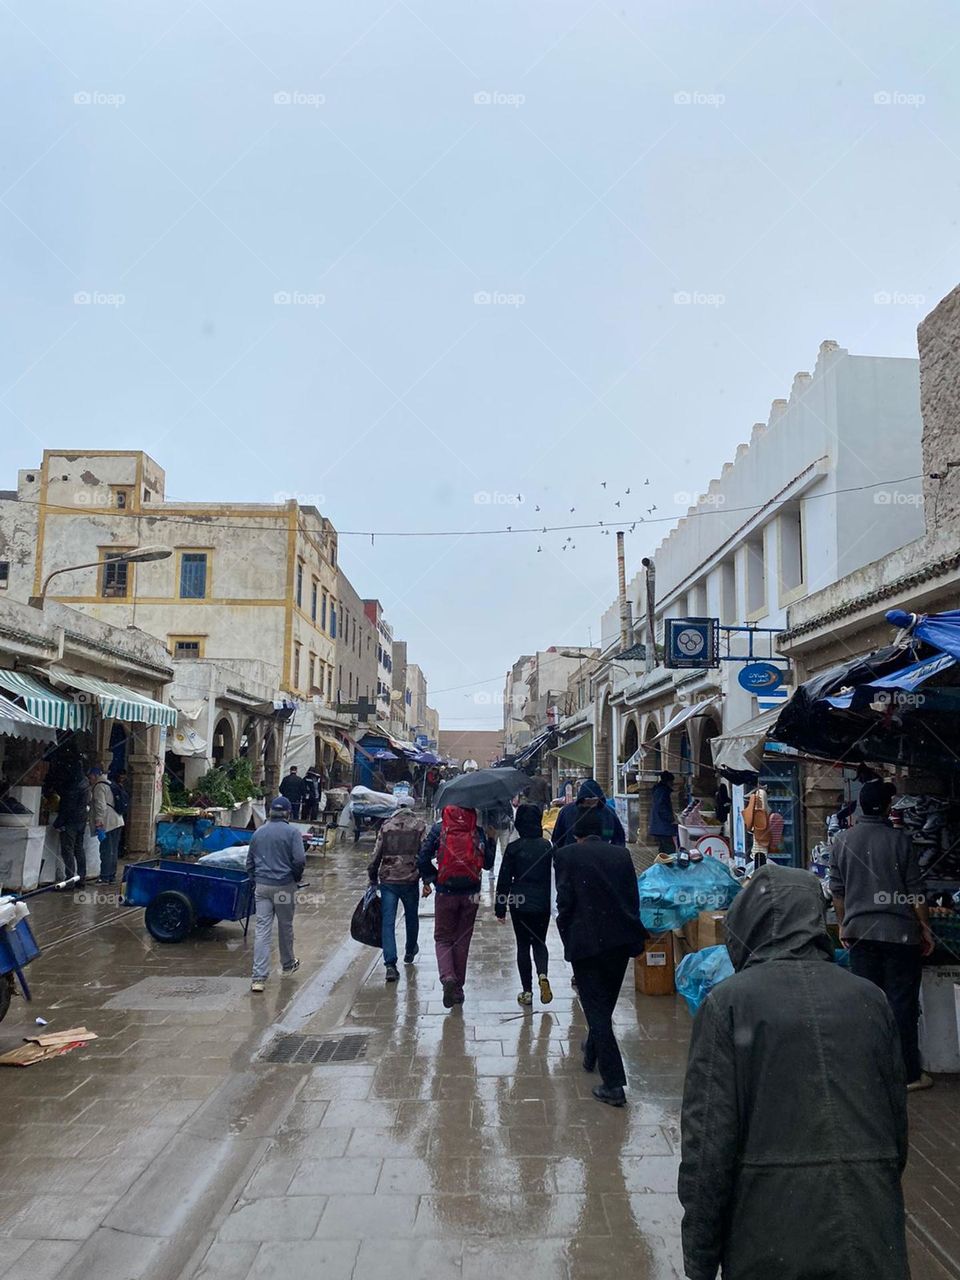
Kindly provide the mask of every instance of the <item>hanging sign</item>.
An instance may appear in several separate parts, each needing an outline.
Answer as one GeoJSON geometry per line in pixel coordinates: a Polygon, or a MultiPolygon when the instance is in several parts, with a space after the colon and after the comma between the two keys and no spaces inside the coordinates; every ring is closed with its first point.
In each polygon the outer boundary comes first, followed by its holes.
{"type": "Polygon", "coordinates": [[[718,666],[718,619],[698,617],[666,619],[665,624],[665,667],[673,669],[688,668],[709,668],[718,666]]]}
{"type": "Polygon", "coordinates": [[[768,693],[780,687],[784,680],[784,670],[770,662],[756,662],[743,666],[738,675],[738,682],[740,686],[749,692],[757,694],[768,693]]]}

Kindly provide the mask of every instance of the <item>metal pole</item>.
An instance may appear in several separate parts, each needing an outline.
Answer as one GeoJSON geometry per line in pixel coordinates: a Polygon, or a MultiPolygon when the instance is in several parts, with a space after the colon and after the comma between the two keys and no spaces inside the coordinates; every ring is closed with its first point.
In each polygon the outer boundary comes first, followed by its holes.
{"type": "Polygon", "coordinates": [[[655,564],[652,558],[643,558],[642,563],[645,570],[646,620],[646,637],[645,670],[649,674],[656,665],[655,597],[655,564]]]}

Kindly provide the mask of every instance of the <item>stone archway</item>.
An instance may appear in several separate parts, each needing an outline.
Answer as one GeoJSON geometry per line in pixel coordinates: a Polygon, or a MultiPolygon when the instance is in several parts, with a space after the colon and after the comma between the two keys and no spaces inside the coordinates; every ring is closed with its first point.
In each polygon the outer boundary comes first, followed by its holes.
{"type": "Polygon", "coordinates": [[[622,763],[628,760],[635,754],[639,747],[639,733],[635,715],[630,714],[623,727],[620,758],[622,763]]]}
{"type": "Polygon", "coordinates": [[[693,784],[694,794],[699,798],[713,796],[716,789],[716,777],[710,744],[712,739],[720,735],[721,728],[713,716],[706,716],[699,721],[699,736],[695,759],[696,763],[693,784]]]}
{"type": "Polygon", "coordinates": [[[610,699],[610,690],[607,686],[599,703],[595,749],[595,777],[608,796],[614,794],[613,770],[614,764],[613,758],[614,752],[613,708],[610,699]]]}
{"type": "Polygon", "coordinates": [[[234,727],[228,716],[221,716],[215,725],[211,747],[211,752],[214,764],[218,766],[228,763],[236,757],[236,737],[234,727]]]}

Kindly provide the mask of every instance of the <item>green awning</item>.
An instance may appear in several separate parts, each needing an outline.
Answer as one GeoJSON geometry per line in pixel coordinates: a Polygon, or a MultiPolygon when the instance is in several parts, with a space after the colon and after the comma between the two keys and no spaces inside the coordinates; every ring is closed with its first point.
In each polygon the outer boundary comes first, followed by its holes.
{"type": "Polygon", "coordinates": [[[583,733],[565,743],[559,745],[553,749],[553,754],[566,760],[591,768],[593,767],[593,729],[588,729],[583,733]]]}
{"type": "Polygon", "coordinates": [[[0,735],[15,737],[32,741],[56,743],[56,735],[52,728],[44,724],[30,713],[0,695],[0,735]]]}
{"type": "Polygon", "coordinates": [[[51,679],[87,695],[99,705],[101,714],[105,719],[117,719],[130,722],[172,727],[176,725],[178,716],[177,709],[122,686],[89,675],[76,673],[62,668],[50,667],[48,674],[51,679]]]}
{"type": "Polygon", "coordinates": [[[0,685],[21,700],[27,711],[44,724],[57,729],[84,729],[89,727],[92,718],[90,707],[72,699],[65,698],[26,673],[0,668],[0,685]]]}

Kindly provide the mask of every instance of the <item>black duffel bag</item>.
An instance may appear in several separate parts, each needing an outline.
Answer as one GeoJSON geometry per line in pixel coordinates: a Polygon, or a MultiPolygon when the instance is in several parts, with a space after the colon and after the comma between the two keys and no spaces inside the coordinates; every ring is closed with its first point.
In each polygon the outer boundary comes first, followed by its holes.
{"type": "Polygon", "coordinates": [[[366,891],[354,910],[351,921],[350,932],[353,939],[366,945],[380,949],[382,945],[382,909],[380,896],[376,886],[371,885],[366,891]]]}

